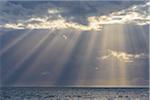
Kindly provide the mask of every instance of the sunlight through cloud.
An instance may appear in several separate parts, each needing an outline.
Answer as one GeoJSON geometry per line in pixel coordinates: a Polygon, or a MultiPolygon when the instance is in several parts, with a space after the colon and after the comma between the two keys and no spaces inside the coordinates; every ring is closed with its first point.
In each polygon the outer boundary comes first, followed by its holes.
{"type": "Polygon", "coordinates": [[[110,58],[115,59],[119,60],[117,61],[130,62],[134,62],[135,59],[139,59],[147,57],[144,53],[136,54],[132,54],[124,52],[118,51],[108,50],[108,55],[103,56],[99,57],[103,60],[112,59],[110,58]]]}
{"type": "Polygon", "coordinates": [[[96,16],[90,16],[86,17],[86,19],[88,22],[88,24],[86,25],[71,21],[68,21],[66,17],[62,17],[61,14],[63,11],[56,9],[48,9],[47,14],[42,17],[34,17],[24,20],[20,20],[15,23],[6,23],[0,25],[1,28],[19,29],[53,29],[51,30],[60,29],[71,29],[87,31],[91,30],[98,31],[102,30],[103,29],[103,25],[108,24],[128,24],[143,25],[150,24],[150,18],[148,10],[149,4],[150,3],[148,3],[141,5],[137,5],[130,7],[129,8],[114,12],[111,13],[106,15],[96,16]]]}

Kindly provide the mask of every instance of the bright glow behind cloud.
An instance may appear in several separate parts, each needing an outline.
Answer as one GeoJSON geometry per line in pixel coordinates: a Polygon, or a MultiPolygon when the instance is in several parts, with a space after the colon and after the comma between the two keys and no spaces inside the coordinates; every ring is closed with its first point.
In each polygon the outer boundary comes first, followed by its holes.
{"type": "Polygon", "coordinates": [[[61,13],[65,12],[65,11],[58,9],[49,9],[47,10],[47,14],[42,16],[43,17],[39,16],[38,18],[38,16],[27,19],[22,20],[18,20],[14,23],[10,22],[11,23],[4,23],[0,25],[1,28],[21,29],[69,29],[71,28],[79,30],[91,30],[98,31],[102,29],[103,25],[108,24],[130,24],[143,25],[150,24],[150,18],[148,10],[148,8],[150,4],[148,3],[147,3],[143,5],[136,5],[120,11],[109,13],[111,14],[100,16],[91,16],[87,17],[88,24],[86,25],[85,25],[71,21],[68,21],[67,18],[61,16],[61,13]]]}
{"type": "Polygon", "coordinates": [[[130,8],[123,10],[122,10],[118,12],[114,12],[108,15],[100,16],[93,16],[88,18],[88,21],[91,22],[96,22],[96,23],[101,25],[102,24],[131,24],[129,23],[133,24],[142,25],[150,24],[150,18],[148,8],[150,4],[148,3],[144,4],[146,5],[142,5],[134,6],[130,8]],[[144,11],[141,9],[145,9],[144,11]]]}
{"type": "Polygon", "coordinates": [[[45,18],[32,18],[23,23],[11,23],[3,25],[0,26],[0,27],[4,28],[19,29],[53,29],[51,30],[56,29],[65,29],[70,28],[80,30],[86,30],[84,31],[93,30],[99,30],[103,27],[100,25],[98,27],[97,23],[93,23],[88,26],[72,22],[68,22],[64,19],[62,18],[55,20],[51,20],[49,21],[45,18]]]}

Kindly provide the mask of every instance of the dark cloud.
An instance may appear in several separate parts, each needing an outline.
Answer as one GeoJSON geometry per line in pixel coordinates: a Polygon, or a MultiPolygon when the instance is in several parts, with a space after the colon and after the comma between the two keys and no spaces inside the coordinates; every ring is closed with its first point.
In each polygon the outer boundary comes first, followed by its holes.
{"type": "Polygon", "coordinates": [[[110,13],[111,12],[118,11],[125,8],[129,7],[129,6],[141,3],[142,2],[135,1],[137,2],[127,2],[123,3],[119,1],[115,2],[107,1],[109,2],[93,1],[85,1],[87,2],[79,1],[74,1],[70,2],[66,1],[60,2],[62,1],[54,1],[50,2],[44,1],[32,1],[34,2],[29,1],[25,1],[21,2],[17,1],[9,1],[11,2],[6,2],[2,4],[0,11],[1,15],[1,20],[3,23],[12,22],[16,22],[19,20],[26,20],[33,17],[42,17],[47,15],[47,10],[49,9],[58,8],[63,10],[64,11],[60,12],[60,15],[69,20],[84,24],[87,24],[87,19],[86,21],[87,16],[97,15],[98,16],[102,15],[106,15],[110,13]],[[70,18],[73,17],[72,19],[70,18]],[[118,4],[119,2],[119,6],[118,4]]]}

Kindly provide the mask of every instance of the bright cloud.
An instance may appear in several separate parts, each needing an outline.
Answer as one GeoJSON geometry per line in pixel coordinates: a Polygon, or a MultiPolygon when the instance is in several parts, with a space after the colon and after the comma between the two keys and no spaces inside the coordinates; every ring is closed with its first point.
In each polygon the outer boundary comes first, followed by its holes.
{"type": "Polygon", "coordinates": [[[61,9],[48,9],[48,13],[51,14],[55,14],[63,12],[61,9]]]}
{"type": "Polygon", "coordinates": [[[140,25],[150,24],[150,18],[149,14],[148,9],[150,5],[150,3],[146,3],[145,5],[140,5],[134,6],[130,8],[116,12],[114,12],[108,15],[100,16],[92,16],[88,18],[88,21],[92,23],[93,22],[94,22],[98,25],[101,24],[99,25],[106,24],[126,24],[131,23],[135,24],[140,25]],[[143,9],[145,10],[142,10],[143,9]]]}
{"type": "Polygon", "coordinates": [[[3,25],[0,26],[0,27],[4,28],[19,29],[65,29],[70,28],[80,30],[99,30],[103,27],[101,25],[97,26],[99,25],[92,23],[94,24],[91,24],[88,26],[80,24],[73,22],[68,22],[64,19],[62,18],[55,20],[49,20],[46,18],[32,18],[23,23],[11,23],[3,25]]]}
{"type": "MultiPolygon", "coordinates": [[[[35,16],[24,19],[19,19],[22,17],[17,18],[20,20],[16,20],[16,22],[9,22],[1,24],[0,25],[1,28],[20,29],[70,29],[85,30],[89,30],[100,31],[103,27],[103,25],[108,24],[126,24],[133,23],[131,24],[141,25],[150,24],[150,18],[148,10],[148,8],[150,5],[150,3],[147,3],[143,5],[136,5],[127,9],[126,9],[119,11],[113,12],[109,14],[100,16],[96,16],[90,15],[92,16],[87,17],[88,24],[86,25],[81,24],[70,20],[68,21],[66,17],[62,17],[61,14],[62,13],[66,11],[56,8],[52,9],[47,9],[47,10],[43,16],[40,10],[40,12],[42,16],[35,16]]],[[[24,9],[23,7],[18,5],[18,6],[13,5],[13,7],[18,7],[24,11],[25,11],[25,7],[24,9]]],[[[29,10],[25,12],[28,13],[26,12],[31,13],[31,11],[29,10]]],[[[0,20],[2,20],[6,17],[2,17],[2,19],[0,20]]],[[[13,15],[13,18],[15,18],[15,15],[13,15]]],[[[7,18],[8,20],[10,19],[8,18],[7,18]]],[[[36,8],[35,11],[37,10],[36,8]]],[[[20,16],[22,15],[17,15],[20,16]]],[[[3,15],[5,15],[4,13],[3,15]]],[[[8,14],[7,16],[9,16],[8,14]]],[[[39,11],[39,8],[38,9],[39,11]]]]}
{"type": "Polygon", "coordinates": [[[104,56],[99,57],[103,60],[111,59],[115,59],[119,61],[128,62],[134,62],[135,59],[140,59],[148,57],[143,53],[137,54],[131,54],[124,52],[119,51],[118,53],[118,51],[108,50],[108,54],[104,56]]]}

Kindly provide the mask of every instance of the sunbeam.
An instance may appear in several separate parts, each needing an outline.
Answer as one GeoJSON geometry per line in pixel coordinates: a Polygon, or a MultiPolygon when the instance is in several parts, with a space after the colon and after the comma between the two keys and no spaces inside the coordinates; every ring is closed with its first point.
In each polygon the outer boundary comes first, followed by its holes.
{"type": "MultiPolygon", "coordinates": [[[[57,79],[60,76],[61,72],[65,66],[63,65],[70,59],[68,59],[80,35],[80,32],[76,32],[77,34],[72,33],[75,31],[71,31],[68,33],[67,34],[65,32],[57,31],[58,35],[54,36],[52,40],[48,39],[49,41],[45,40],[50,44],[47,45],[45,44],[42,44],[47,46],[43,48],[43,51],[41,48],[40,52],[34,60],[33,58],[33,62],[29,65],[29,69],[24,73],[23,72],[22,78],[21,76],[19,80],[18,78],[18,82],[23,81],[25,81],[27,79],[31,79],[35,81],[36,83],[36,78],[42,77],[41,78],[41,82],[43,82],[42,80],[46,78],[48,80],[45,82],[41,84],[45,86],[49,83],[51,83],[51,86],[55,85],[55,83],[57,79]],[[69,40],[65,40],[67,39],[62,37],[65,33],[67,38],[69,38],[69,40]],[[53,77],[50,76],[53,74],[53,77]],[[50,55],[52,56],[47,56],[50,55]],[[32,78],[31,76],[32,73],[32,78]],[[55,54],[54,52],[55,50],[55,54]],[[34,75],[33,73],[34,71],[34,75]]],[[[57,33],[53,32],[50,36],[54,33],[55,34],[57,33]]]]}
{"type": "MultiPolygon", "coordinates": [[[[126,60],[125,55],[124,53],[118,53],[122,51],[122,52],[126,52],[126,46],[125,41],[126,43],[125,37],[126,39],[126,33],[124,33],[124,25],[105,25],[105,26],[102,33],[103,35],[103,37],[102,44],[100,45],[102,49],[100,52],[100,55],[103,55],[108,53],[108,55],[104,56],[102,56],[102,60],[103,59],[111,58],[106,62],[104,63],[105,67],[110,67],[106,69],[109,70],[107,82],[107,84],[116,85],[114,84],[121,85],[129,85],[127,79],[126,69],[126,65],[125,60],[126,60]]],[[[100,62],[103,63],[103,61],[100,62]]]]}
{"type": "Polygon", "coordinates": [[[44,2],[11,2],[7,1],[0,9],[1,16],[0,19],[0,72],[1,70],[0,80],[3,86],[111,86],[124,86],[129,86],[148,85],[149,77],[148,75],[149,71],[149,31],[150,17],[148,13],[148,10],[150,3],[145,1],[141,2],[136,1],[132,2],[106,1],[107,2],[92,1],[82,2],[78,1],[68,2],[50,2],[52,1],[44,2]]]}
{"type": "MultiPolygon", "coordinates": [[[[27,68],[26,66],[22,66],[24,64],[25,65],[25,63],[38,49],[42,44],[48,37],[50,34],[51,33],[47,33],[46,36],[43,32],[42,34],[44,34],[44,35],[33,48],[31,48],[27,55],[24,55],[26,56],[22,58],[24,59],[20,59],[22,60],[15,64],[15,65],[12,71],[11,70],[11,74],[10,72],[7,77],[5,76],[6,77],[6,81],[8,81],[8,79],[11,83],[12,82],[18,81],[18,77],[20,77],[24,72],[25,70],[26,72],[27,68]]],[[[34,40],[33,38],[32,42],[34,40]]]]}
{"type": "Polygon", "coordinates": [[[82,84],[86,84],[86,83],[88,79],[86,78],[88,78],[88,74],[90,74],[86,71],[88,68],[88,64],[92,55],[93,50],[95,47],[94,48],[96,40],[96,35],[97,37],[98,32],[97,32],[96,32],[91,31],[87,33],[90,33],[87,38],[87,40],[85,44],[83,44],[87,46],[86,47],[84,51],[85,54],[82,59],[84,60],[80,63],[80,67],[81,67],[79,72],[80,74],[80,76],[78,78],[77,83],[82,84]]]}
{"type": "Polygon", "coordinates": [[[22,40],[30,34],[32,30],[26,30],[28,31],[24,33],[18,38],[5,47],[0,51],[0,56],[11,48],[22,40]]]}

